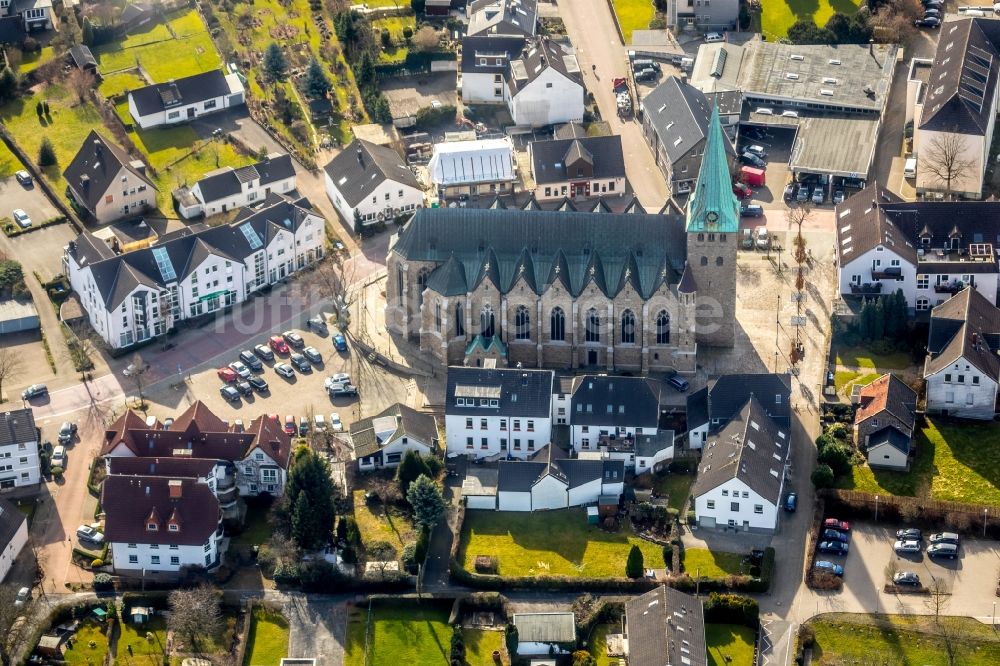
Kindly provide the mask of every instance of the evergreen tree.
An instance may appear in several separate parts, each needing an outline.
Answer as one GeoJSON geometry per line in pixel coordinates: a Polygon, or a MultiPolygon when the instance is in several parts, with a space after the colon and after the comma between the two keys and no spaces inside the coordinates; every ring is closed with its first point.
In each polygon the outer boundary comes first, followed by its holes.
{"type": "Polygon", "coordinates": [[[264,69],[268,76],[274,81],[284,81],[287,75],[288,63],[280,47],[273,41],[267,48],[264,58],[264,69]]]}
{"type": "Polygon", "coordinates": [[[410,0],[411,8],[416,16],[424,13],[425,9],[426,0],[410,0]]]}
{"type": "Polygon", "coordinates": [[[17,89],[17,78],[13,71],[10,67],[5,67],[0,75],[0,100],[5,101],[14,97],[17,89]]]}
{"type": "Polygon", "coordinates": [[[47,167],[57,165],[57,157],[52,144],[48,137],[43,137],[39,150],[38,159],[38,163],[40,167],[47,167]]]}
{"type": "Polygon", "coordinates": [[[375,75],[374,62],[370,53],[364,52],[359,59],[355,73],[357,83],[360,88],[364,88],[374,83],[375,75]]]}
{"type": "Polygon", "coordinates": [[[819,464],[811,474],[811,480],[815,487],[819,489],[832,487],[834,482],[834,473],[830,466],[826,464],[819,464]]]}
{"type": "Polygon", "coordinates": [[[294,460],[288,474],[283,509],[278,515],[286,532],[302,550],[313,550],[325,546],[329,540],[335,515],[333,502],[334,490],[327,460],[316,455],[306,447],[300,447],[295,453],[294,460]],[[308,515],[301,514],[303,505],[308,506],[308,515]],[[305,529],[307,522],[310,527],[305,529]]]}
{"type": "Polygon", "coordinates": [[[388,123],[392,121],[391,110],[387,99],[381,92],[376,98],[371,112],[372,118],[376,123],[388,123]]]}
{"type": "Polygon", "coordinates": [[[833,34],[827,29],[817,27],[811,18],[797,20],[789,29],[787,33],[787,37],[790,42],[794,44],[828,44],[833,43],[835,39],[833,34]]]}
{"type": "Polygon", "coordinates": [[[396,479],[399,484],[402,495],[405,497],[411,483],[417,479],[420,475],[431,476],[430,470],[423,458],[420,454],[412,450],[408,450],[405,454],[400,464],[397,468],[396,479]]]}
{"type": "Polygon", "coordinates": [[[353,229],[356,234],[360,236],[363,234],[364,229],[364,225],[359,210],[355,208],[354,215],[354,220],[353,229]]]}
{"type": "Polygon", "coordinates": [[[881,340],[885,335],[885,309],[882,299],[874,299],[871,338],[873,340],[881,340]]]}
{"type": "Polygon", "coordinates": [[[633,544],[629,552],[626,564],[625,572],[627,577],[635,579],[643,577],[644,566],[643,555],[638,546],[633,544]]]}
{"type": "Polygon", "coordinates": [[[94,46],[94,29],[89,17],[84,17],[83,22],[81,39],[82,43],[88,46],[94,46]]]}
{"type": "Polygon", "coordinates": [[[309,95],[314,98],[319,98],[324,97],[331,88],[331,84],[318,60],[313,58],[310,63],[307,71],[306,86],[306,90],[309,95]]]}
{"type": "Polygon", "coordinates": [[[44,110],[41,99],[36,104],[36,114],[40,120],[43,118],[44,110]]]}
{"type": "Polygon", "coordinates": [[[441,490],[435,482],[425,475],[421,475],[410,484],[406,497],[414,511],[414,523],[429,533],[441,519],[445,510],[445,503],[441,490]]]}
{"type": "Polygon", "coordinates": [[[311,510],[308,494],[303,492],[299,494],[293,509],[291,521],[291,536],[293,541],[305,550],[312,550],[309,546],[319,540],[314,538],[317,532],[314,515],[311,510]]]}

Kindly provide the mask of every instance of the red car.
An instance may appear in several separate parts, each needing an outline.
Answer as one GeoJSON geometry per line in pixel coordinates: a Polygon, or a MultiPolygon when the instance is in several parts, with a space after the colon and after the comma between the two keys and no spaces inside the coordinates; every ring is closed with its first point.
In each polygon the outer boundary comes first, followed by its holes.
{"type": "Polygon", "coordinates": [[[282,337],[278,335],[269,337],[268,343],[271,349],[278,354],[289,354],[289,347],[282,337]]]}
{"type": "Polygon", "coordinates": [[[222,367],[217,370],[217,374],[219,378],[223,381],[227,383],[232,383],[237,381],[238,377],[237,373],[231,368],[227,367],[222,367]]]}
{"type": "Polygon", "coordinates": [[[850,527],[848,521],[841,521],[837,519],[832,518],[824,520],[823,525],[824,528],[832,529],[837,530],[844,532],[850,531],[850,527]]]}
{"type": "Polygon", "coordinates": [[[732,191],[738,198],[743,199],[748,199],[752,197],[753,193],[750,187],[740,182],[738,182],[733,184],[732,191]]]}
{"type": "Polygon", "coordinates": [[[287,415],[285,418],[284,427],[284,431],[286,434],[294,436],[297,432],[297,428],[295,420],[295,417],[291,415],[287,415]]]}

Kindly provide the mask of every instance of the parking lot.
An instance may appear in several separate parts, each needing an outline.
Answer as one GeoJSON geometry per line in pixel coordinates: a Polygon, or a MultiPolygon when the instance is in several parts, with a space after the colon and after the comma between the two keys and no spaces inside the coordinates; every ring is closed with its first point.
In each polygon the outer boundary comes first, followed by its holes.
{"type": "Polygon", "coordinates": [[[0,217],[11,217],[14,209],[23,209],[35,224],[41,223],[58,215],[58,211],[47,199],[39,188],[33,185],[26,187],[22,185],[13,177],[0,180],[0,199],[3,203],[3,210],[0,210],[0,217]]]}

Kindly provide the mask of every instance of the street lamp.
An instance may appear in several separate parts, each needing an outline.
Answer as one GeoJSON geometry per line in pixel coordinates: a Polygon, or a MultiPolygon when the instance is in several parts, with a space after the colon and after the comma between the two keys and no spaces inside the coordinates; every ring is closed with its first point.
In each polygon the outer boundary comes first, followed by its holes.
{"type": "Polygon", "coordinates": [[[984,539],[986,537],[987,527],[987,517],[988,509],[984,508],[983,530],[983,535],[984,539]]]}
{"type": "Polygon", "coordinates": [[[875,512],[874,519],[876,523],[878,520],[878,513],[879,495],[875,494],[875,512]]]}

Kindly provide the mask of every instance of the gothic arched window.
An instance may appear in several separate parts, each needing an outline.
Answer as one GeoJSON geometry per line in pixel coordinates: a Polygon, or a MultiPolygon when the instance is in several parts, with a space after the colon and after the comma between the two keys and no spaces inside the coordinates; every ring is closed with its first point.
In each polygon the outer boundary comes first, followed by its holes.
{"type": "Polygon", "coordinates": [[[482,308],[480,318],[480,332],[483,337],[488,338],[492,338],[495,334],[495,316],[491,305],[485,304],[482,308]]]}
{"type": "Polygon", "coordinates": [[[588,311],[587,318],[586,329],[585,342],[600,342],[600,317],[596,309],[592,308],[588,311]]]}
{"type": "Polygon", "coordinates": [[[528,307],[521,305],[517,307],[515,315],[515,339],[520,340],[530,340],[530,317],[528,307]]]}
{"type": "Polygon", "coordinates": [[[670,343],[670,317],[666,310],[658,312],[656,319],[656,343],[661,345],[670,343]]]}
{"type": "Polygon", "coordinates": [[[458,302],[455,307],[455,336],[465,336],[464,319],[464,311],[462,303],[458,302]]]}
{"type": "Polygon", "coordinates": [[[563,311],[560,307],[556,307],[551,311],[550,324],[550,337],[552,341],[565,341],[565,315],[563,311]]]}
{"type": "Polygon", "coordinates": [[[625,310],[622,315],[621,320],[621,329],[620,342],[627,344],[635,344],[635,316],[631,310],[625,310]]]}

